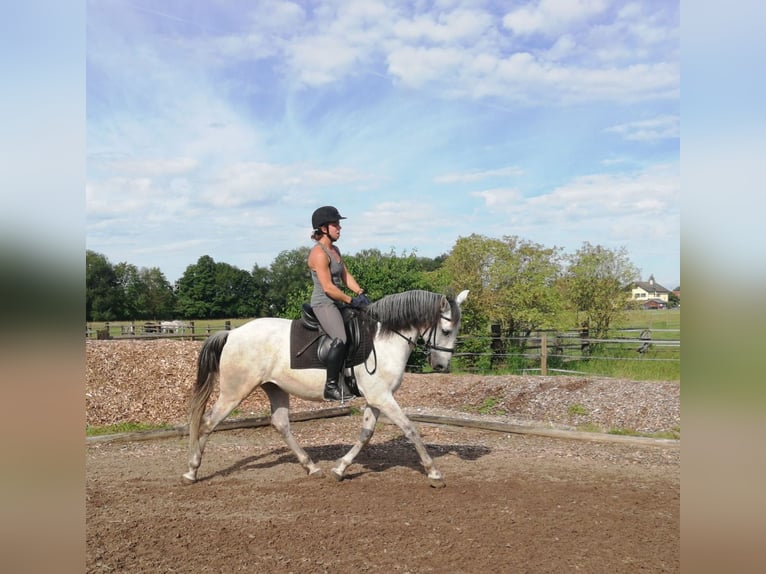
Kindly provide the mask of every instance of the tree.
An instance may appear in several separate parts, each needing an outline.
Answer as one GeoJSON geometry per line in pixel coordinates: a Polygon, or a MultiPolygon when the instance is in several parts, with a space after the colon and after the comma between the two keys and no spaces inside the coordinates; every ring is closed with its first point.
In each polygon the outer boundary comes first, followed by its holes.
{"type": "Polygon", "coordinates": [[[293,301],[297,294],[305,293],[307,288],[311,283],[310,271],[307,262],[310,249],[306,246],[288,251],[283,251],[275,258],[270,267],[270,278],[268,294],[271,310],[271,315],[285,317],[294,313],[294,305],[290,304],[292,297],[293,301]]]}
{"type": "Polygon", "coordinates": [[[408,254],[404,252],[398,257],[392,249],[388,254],[383,254],[377,249],[362,250],[355,255],[344,257],[345,264],[357,281],[366,291],[367,296],[372,300],[377,300],[386,295],[403,292],[408,290],[425,288],[425,284],[422,271],[422,260],[417,258],[413,252],[408,254]]]}
{"type": "Polygon", "coordinates": [[[541,245],[514,237],[504,237],[503,241],[505,249],[489,271],[490,284],[495,292],[495,319],[505,325],[508,336],[528,337],[532,331],[560,327],[562,320],[563,301],[558,286],[562,270],[562,254],[559,248],[548,248],[541,245]]]}
{"type": "Polygon", "coordinates": [[[624,247],[617,250],[612,250],[585,242],[579,250],[568,258],[569,264],[563,280],[567,301],[576,314],[578,327],[589,330],[589,337],[605,338],[610,327],[620,320],[624,315],[631,285],[640,279],[639,270],[631,263],[624,247]]]}
{"type": "Polygon", "coordinates": [[[440,269],[428,275],[428,279],[434,290],[450,292],[469,288],[471,294],[463,307],[463,324],[461,328],[462,341],[458,363],[468,368],[489,369],[492,362],[483,358],[491,356],[493,350],[500,350],[497,346],[504,346],[502,341],[494,341],[490,336],[491,323],[495,322],[493,296],[489,272],[502,249],[501,242],[476,234],[458,238],[449,255],[440,269]]]}
{"type": "Polygon", "coordinates": [[[236,317],[252,317],[255,313],[255,284],[251,274],[226,263],[218,262],[216,266],[215,283],[216,287],[213,303],[213,318],[236,317]]]}
{"type": "Polygon", "coordinates": [[[158,267],[147,268],[143,267],[139,269],[139,275],[142,285],[141,297],[138,304],[142,315],[138,318],[157,319],[172,319],[175,311],[175,293],[172,286],[165,276],[158,267]]]}
{"type": "Polygon", "coordinates": [[[124,320],[147,319],[172,319],[174,312],[174,303],[175,297],[172,286],[158,268],[144,268],[138,269],[135,265],[120,261],[114,268],[117,283],[116,287],[121,293],[123,304],[122,311],[118,319],[124,320]]]}
{"type": "Polygon", "coordinates": [[[232,317],[249,317],[255,315],[256,293],[256,285],[251,274],[227,263],[216,262],[208,255],[200,257],[196,265],[190,265],[176,284],[176,308],[181,317],[187,319],[216,319],[232,317]]]}
{"type": "Polygon", "coordinates": [[[114,270],[117,284],[116,288],[121,290],[124,303],[122,314],[118,318],[122,320],[129,319],[141,319],[146,318],[146,311],[143,307],[146,289],[140,277],[136,266],[125,262],[120,262],[114,266],[114,270]]]}
{"type": "Polygon", "coordinates": [[[216,309],[214,303],[216,296],[216,265],[212,257],[205,255],[199,258],[196,264],[189,265],[182,276],[176,283],[175,289],[177,298],[176,303],[176,310],[182,319],[208,319],[216,316],[216,309]]]}
{"type": "Polygon", "coordinates": [[[419,268],[424,272],[432,272],[437,270],[442,267],[448,256],[448,254],[444,253],[434,258],[420,257],[416,258],[419,268]]]}
{"type": "MultiPolygon", "coordinates": [[[[525,344],[523,339],[533,331],[545,328],[554,328],[563,323],[563,306],[560,292],[557,286],[561,273],[561,253],[559,248],[549,248],[514,237],[504,237],[501,241],[474,234],[465,238],[459,238],[439,274],[439,280],[448,283],[453,290],[470,288],[471,294],[465,306],[464,313],[469,320],[462,333],[483,337],[487,342],[483,347],[485,353],[491,349],[501,354],[509,347],[524,348],[525,344]],[[491,344],[487,338],[491,333],[491,344]]],[[[472,349],[478,353],[482,349],[472,349]]]]}
{"type": "Polygon", "coordinates": [[[271,273],[269,269],[261,267],[255,264],[251,273],[252,281],[252,316],[257,317],[270,316],[271,312],[270,306],[270,302],[268,298],[271,281],[271,273]]]}
{"type": "Polygon", "coordinates": [[[500,323],[509,336],[515,333],[525,335],[539,328],[554,327],[561,319],[562,304],[557,284],[561,274],[561,251],[557,248],[550,248],[514,237],[507,236],[500,240],[474,234],[466,238],[459,238],[443,267],[443,272],[450,282],[452,289],[471,289],[469,301],[485,310],[485,314],[492,323],[500,323]]]}
{"type": "Polygon", "coordinates": [[[124,302],[123,297],[114,268],[107,258],[103,255],[87,249],[86,254],[86,321],[110,321],[122,318],[124,311],[124,302]]]}

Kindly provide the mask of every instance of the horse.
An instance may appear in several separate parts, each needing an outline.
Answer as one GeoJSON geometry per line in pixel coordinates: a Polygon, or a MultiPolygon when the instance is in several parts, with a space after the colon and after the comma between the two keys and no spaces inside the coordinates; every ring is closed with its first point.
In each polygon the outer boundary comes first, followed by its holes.
{"type": "Polygon", "coordinates": [[[184,333],[186,329],[190,326],[188,322],[177,320],[172,321],[164,321],[160,323],[161,333],[184,333]]]}
{"type": "MultiPolygon", "coordinates": [[[[182,480],[188,484],[196,482],[205,446],[213,430],[248,396],[259,386],[270,400],[272,426],[279,432],[309,476],[323,476],[323,472],[298,443],[289,428],[289,395],[316,402],[323,401],[326,370],[321,368],[291,369],[290,332],[294,320],[262,316],[229,331],[220,331],[207,338],[198,356],[197,375],[190,402],[189,421],[189,467],[182,480]],[[217,379],[219,384],[218,399],[209,411],[205,411],[217,379]]],[[[398,426],[417,451],[431,485],[437,489],[446,485],[443,475],[434,463],[416,429],[393,397],[401,384],[408,358],[415,347],[422,344],[430,365],[436,372],[448,370],[454,352],[461,321],[461,307],[468,295],[467,289],[454,298],[424,290],[412,290],[386,296],[372,303],[357,314],[372,334],[372,346],[362,368],[356,368],[357,385],[366,402],[363,413],[361,431],[354,445],[331,469],[331,476],[337,481],[343,480],[345,471],[373,436],[377,420],[381,413],[398,426]]]]}

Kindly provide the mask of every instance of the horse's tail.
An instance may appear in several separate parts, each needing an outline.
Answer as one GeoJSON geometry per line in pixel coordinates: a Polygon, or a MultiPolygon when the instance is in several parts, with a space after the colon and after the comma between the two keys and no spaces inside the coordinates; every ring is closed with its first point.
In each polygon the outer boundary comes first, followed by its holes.
{"type": "Polygon", "coordinates": [[[200,427],[207,403],[212,393],[217,375],[219,371],[221,353],[226,343],[230,331],[220,331],[210,336],[203,345],[198,358],[197,376],[190,403],[189,426],[189,434],[192,440],[196,440],[199,436],[200,427]]]}

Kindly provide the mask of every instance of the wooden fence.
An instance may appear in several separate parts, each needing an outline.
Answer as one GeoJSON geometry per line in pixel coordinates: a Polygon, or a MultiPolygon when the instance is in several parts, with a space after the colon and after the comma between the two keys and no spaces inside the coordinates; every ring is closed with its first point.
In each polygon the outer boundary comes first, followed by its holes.
{"type": "Polygon", "coordinates": [[[93,327],[87,322],[85,335],[86,339],[108,340],[113,339],[125,340],[136,339],[158,339],[162,338],[194,340],[207,338],[210,334],[222,330],[232,330],[231,321],[227,320],[222,323],[215,324],[209,323],[202,325],[194,321],[154,321],[138,322],[134,321],[126,322],[105,322],[101,328],[93,327]]]}
{"type": "MultiPolygon", "coordinates": [[[[522,372],[539,372],[544,375],[551,372],[577,374],[582,372],[560,368],[550,368],[548,364],[554,361],[559,366],[584,360],[593,361],[651,361],[680,363],[680,338],[676,338],[681,329],[628,328],[614,330],[615,336],[611,338],[591,338],[586,331],[556,332],[541,332],[525,337],[508,338],[490,337],[491,353],[470,353],[458,351],[454,356],[477,360],[481,357],[489,357],[494,365],[501,365],[518,358],[536,366],[523,367],[522,372]],[[501,350],[504,345],[509,349],[505,351],[501,350]]],[[[464,340],[477,337],[459,337],[464,340]]]]}

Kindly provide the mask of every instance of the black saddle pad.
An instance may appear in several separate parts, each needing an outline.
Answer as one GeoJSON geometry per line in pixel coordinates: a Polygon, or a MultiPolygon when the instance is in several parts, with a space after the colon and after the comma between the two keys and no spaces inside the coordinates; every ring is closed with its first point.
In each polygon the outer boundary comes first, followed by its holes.
{"type": "MultiPolygon", "coordinates": [[[[295,369],[325,368],[325,364],[318,359],[318,349],[319,341],[325,335],[320,331],[307,329],[301,320],[293,320],[291,324],[290,341],[290,368],[295,369]]],[[[347,367],[362,364],[372,351],[372,335],[363,332],[360,344],[353,354],[346,362],[347,367]]]]}

